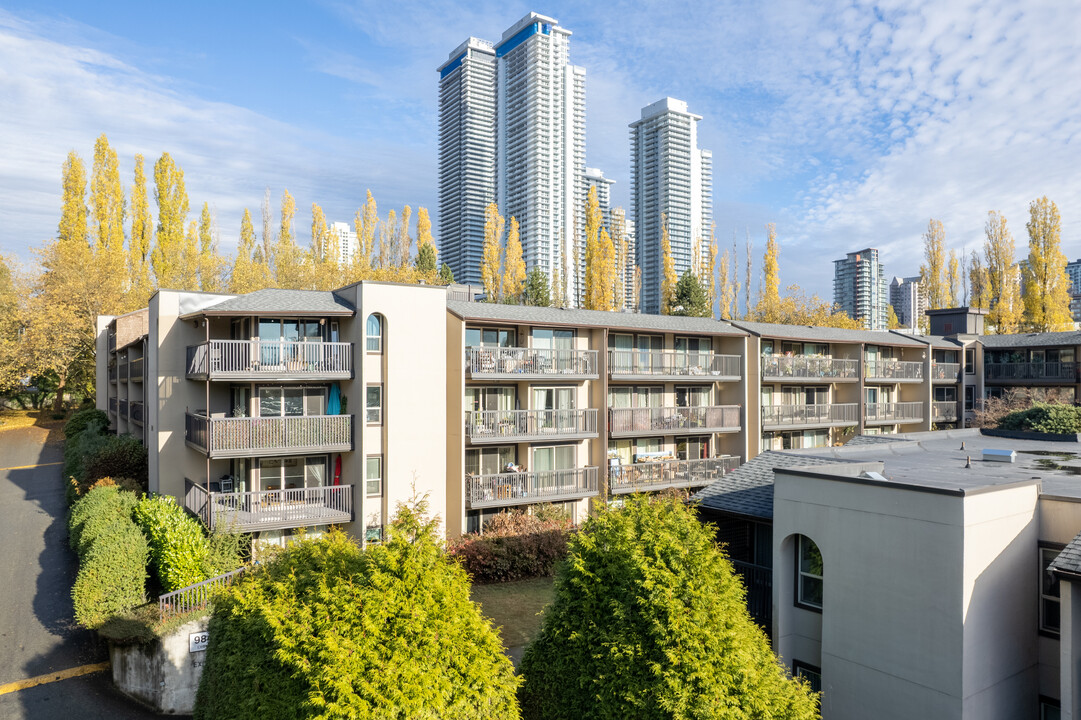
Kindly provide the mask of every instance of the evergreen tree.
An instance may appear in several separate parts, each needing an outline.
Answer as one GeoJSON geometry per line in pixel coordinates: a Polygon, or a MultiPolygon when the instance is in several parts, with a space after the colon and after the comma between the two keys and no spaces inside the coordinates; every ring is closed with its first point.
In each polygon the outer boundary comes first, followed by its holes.
{"type": "Polygon", "coordinates": [[[712,313],[708,297],[699,280],[689,268],[684,273],[677,284],[675,294],[675,302],[671,314],[680,316],[711,317],[712,313]]]}
{"type": "Polygon", "coordinates": [[[182,284],[186,219],[189,209],[189,202],[185,187],[183,171],[166,151],[159,159],[154,166],[155,188],[155,197],[158,207],[158,219],[154,250],[150,258],[158,288],[177,289],[182,284]]]}
{"type": "Polygon", "coordinates": [[[416,269],[421,272],[436,272],[437,258],[435,248],[431,242],[419,245],[419,247],[415,263],[416,269]]]}
{"type": "Polygon", "coordinates": [[[1024,292],[1023,299],[1026,314],[1025,323],[1029,330],[1035,332],[1047,332],[1073,329],[1072,314],[1070,310],[1070,280],[1065,271],[1067,260],[1060,248],[1061,221],[1056,204],[1045,196],[1030,203],[1030,219],[1026,226],[1029,237],[1029,253],[1022,283],[1024,292]]]}
{"type": "Polygon", "coordinates": [[[547,275],[536,266],[528,273],[525,285],[524,298],[525,304],[531,306],[546,307],[551,304],[550,290],[547,275]]]}
{"type": "Polygon", "coordinates": [[[454,275],[452,270],[448,264],[444,262],[441,266],[439,272],[439,280],[441,284],[446,285],[454,284],[455,280],[454,275]]]}
{"type": "Polygon", "coordinates": [[[503,301],[510,303],[516,303],[522,300],[522,296],[526,279],[526,273],[525,264],[522,257],[522,247],[520,242],[519,225],[517,219],[512,216],[507,236],[503,280],[503,301]]]}
{"type": "Polygon", "coordinates": [[[929,309],[937,309],[945,307],[949,304],[949,284],[947,276],[945,240],[944,229],[941,221],[931,218],[926,231],[922,237],[924,246],[925,262],[920,268],[920,283],[926,297],[929,309]]]}
{"type": "Polygon", "coordinates": [[[816,699],[805,683],[791,679],[770,649],[768,638],[747,614],[744,587],[712,535],[679,498],[636,495],[625,498],[620,509],[599,508],[569,540],[569,558],[557,571],[554,601],[545,610],[542,629],[526,652],[519,670],[524,679],[519,696],[524,717],[551,720],[711,718],[778,718],[808,720],[818,717],[816,699]]]}
{"type": "Polygon", "coordinates": [[[677,279],[672,256],[666,215],[661,213],[661,244],[662,262],[661,293],[661,314],[670,315],[675,299],[675,288],[677,279]]]}
{"type": "Polygon", "coordinates": [[[480,270],[481,281],[485,289],[487,302],[500,302],[502,297],[500,283],[502,263],[502,236],[504,225],[504,220],[494,203],[490,203],[485,210],[485,223],[483,252],[480,270]]]}
{"type": "Polygon", "coordinates": [[[987,268],[987,280],[990,293],[991,305],[986,320],[998,334],[1012,334],[1020,331],[1023,318],[1023,304],[1021,300],[1018,269],[1014,261],[1015,245],[1005,217],[994,211],[990,211],[985,226],[986,240],[984,250],[987,268]]]}

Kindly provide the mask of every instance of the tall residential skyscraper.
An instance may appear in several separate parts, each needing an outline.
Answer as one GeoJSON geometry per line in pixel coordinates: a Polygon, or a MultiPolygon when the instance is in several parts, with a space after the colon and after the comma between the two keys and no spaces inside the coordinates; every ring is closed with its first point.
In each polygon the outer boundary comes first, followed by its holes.
{"type": "Polygon", "coordinates": [[[440,260],[448,264],[459,282],[479,285],[484,233],[484,207],[496,200],[496,111],[495,106],[496,54],[492,43],[471,37],[451,52],[448,61],[439,68],[439,238],[440,260]]]}
{"type": "Polygon", "coordinates": [[[861,321],[867,330],[887,330],[888,307],[888,287],[883,268],[880,262],[877,249],[868,248],[856,252],[848,253],[846,258],[835,261],[834,302],[844,312],[854,319],[861,321]]]}
{"type": "Polygon", "coordinates": [[[597,192],[598,205],[603,218],[603,222],[606,227],[611,228],[611,217],[610,186],[615,183],[615,180],[605,177],[603,172],[599,169],[586,167],[584,172],[585,190],[588,195],[589,190],[595,187],[597,192]]]}
{"type": "Polygon", "coordinates": [[[686,102],[667,97],[642,109],[640,119],[631,124],[632,166],[632,189],[636,243],[636,261],[641,270],[641,312],[660,313],[661,307],[662,254],[661,245],[663,215],[667,223],[671,252],[677,277],[691,267],[695,241],[703,242],[707,239],[712,221],[712,152],[698,148],[697,123],[702,117],[688,112],[686,102]]]}
{"type": "Polygon", "coordinates": [[[334,222],[330,227],[330,232],[336,236],[339,249],[339,261],[341,265],[346,266],[351,264],[354,256],[358,250],[358,244],[355,232],[347,223],[339,222],[334,222]]]}
{"type": "Polygon", "coordinates": [[[1071,298],[1070,305],[1072,318],[1075,323],[1081,321],[1081,259],[1066,263],[1065,270],[1071,284],[1070,289],[1071,298]]]}
{"type": "Polygon", "coordinates": [[[506,221],[517,218],[526,268],[539,268],[553,280],[556,269],[565,266],[573,281],[569,297],[576,297],[573,265],[574,244],[584,239],[585,157],[585,69],[568,64],[570,31],[558,26],[558,20],[531,12],[509,28],[495,45],[472,37],[451,53],[448,62],[440,67],[440,241],[442,256],[462,282],[478,283],[483,242],[484,206],[495,200],[506,221]]]}
{"type": "Polygon", "coordinates": [[[920,321],[924,316],[926,308],[926,298],[922,290],[919,276],[905,278],[894,277],[889,287],[890,304],[893,308],[902,327],[918,331],[920,321]]]}

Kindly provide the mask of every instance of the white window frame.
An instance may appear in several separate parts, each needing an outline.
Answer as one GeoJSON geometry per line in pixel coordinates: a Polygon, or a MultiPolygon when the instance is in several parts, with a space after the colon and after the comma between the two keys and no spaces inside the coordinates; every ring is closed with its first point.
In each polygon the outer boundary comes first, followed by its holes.
{"type": "Polygon", "coordinates": [[[366,326],[365,330],[366,340],[365,344],[366,352],[378,354],[383,352],[383,337],[385,325],[384,318],[380,313],[371,313],[366,320],[366,326]],[[373,319],[379,323],[379,331],[377,335],[372,335],[370,324],[373,319]]]}
{"type": "Polygon", "coordinates": [[[365,457],[365,494],[369,497],[375,497],[382,496],[383,492],[383,459],[382,455],[370,455],[365,457]],[[377,477],[373,478],[369,475],[372,461],[377,462],[377,477]],[[371,483],[375,481],[375,491],[373,492],[371,483]]]}
{"type": "Polygon", "coordinates": [[[368,425],[381,425],[383,421],[383,409],[384,403],[383,384],[367,384],[365,390],[365,420],[368,425]],[[369,392],[373,387],[379,390],[379,401],[378,406],[374,407],[369,404],[369,392]],[[373,417],[373,410],[374,412],[374,420],[373,417]]]}

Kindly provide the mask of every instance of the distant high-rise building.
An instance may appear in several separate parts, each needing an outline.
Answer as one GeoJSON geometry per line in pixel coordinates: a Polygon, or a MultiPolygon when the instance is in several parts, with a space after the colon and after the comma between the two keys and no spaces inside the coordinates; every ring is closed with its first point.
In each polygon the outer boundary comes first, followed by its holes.
{"type": "Polygon", "coordinates": [[[330,232],[337,237],[339,253],[339,263],[344,266],[351,264],[358,249],[358,244],[356,235],[353,229],[347,223],[335,222],[330,227],[330,232]]]}
{"type": "Polygon", "coordinates": [[[883,330],[888,328],[888,287],[883,268],[880,262],[877,249],[868,248],[856,252],[848,253],[846,258],[835,261],[834,302],[844,312],[854,319],[861,321],[867,330],[883,330]]]}
{"type": "Polygon", "coordinates": [[[591,188],[596,188],[597,197],[599,209],[603,218],[603,223],[605,227],[611,228],[611,217],[610,186],[615,183],[615,180],[605,177],[603,172],[599,169],[586,167],[584,174],[584,179],[586,186],[586,194],[591,188]]]}
{"type": "Polygon", "coordinates": [[[479,285],[484,235],[484,214],[486,206],[496,200],[496,109],[495,82],[496,54],[492,43],[471,37],[451,52],[448,61],[439,67],[439,238],[440,260],[448,264],[459,282],[479,285]]]}
{"type": "Polygon", "coordinates": [[[667,224],[671,252],[677,277],[691,267],[695,243],[707,240],[712,220],[712,152],[698,148],[697,123],[702,117],[688,112],[686,102],[666,97],[642,109],[640,119],[631,124],[632,166],[632,193],[636,236],[636,261],[641,270],[641,311],[658,314],[661,309],[662,253],[662,214],[667,224]]]}
{"type": "Polygon", "coordinates": [[[1081,322],[1081,259],[1066,263],[1065,269],[1071,283],[1070,291],[1071,297],[1070,306],[1073,322],[1081,322]]]}
{"type": "Polygon", "coordinates": [[[920,322],[926,309],[926,298],[922,290],[919,275],[905,278],[894,277],[889,287],[890,304],[893,308],[900,324],[904,328],[918,330],[920,322]]]}
{"type": "Polygon", "coordinates": [[[569,65],[569,31],[558,26],[558,20],[531,12],[508,29],[497,44],[473,38],[460,45],[440,68],[440,254],[461,282],[479,283],[485,207],[494,201],[508,224],[513,216],[518,222],[526,268],[539,268],[553,280],[556,269],[565,265],[572,278],[571,299],[577,296],[574,284],[581,273],[572,271],[574,244],[584,240],[585,158],[585,69],[569,65]]]}

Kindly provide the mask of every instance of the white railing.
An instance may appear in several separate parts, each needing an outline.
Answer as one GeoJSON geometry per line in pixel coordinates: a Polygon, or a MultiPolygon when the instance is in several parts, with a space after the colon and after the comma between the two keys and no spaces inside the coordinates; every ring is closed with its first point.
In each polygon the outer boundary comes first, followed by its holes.
{"type": "Polygon", "coordinates": [[[736,355],[722,355],[709,352],[691,352],[670,350],[656,351],[621,350],[609,350],[609,372],[611,376],[618,377],[622,375],[633,376],[722,377],[740,377],[740,357],[736,355]]]}
{"type": "Polygon", "coordinates": [[[932,380],[937,381],[947,381],[954,382],[958,381],[960,370],[960,363],[945,363],[933,362],[931,369],[932,380]]]}
{"type": "Polygon", "coordinates": [[[470,347],[465,350],[466,369],[470,376],[537,375],[547,376],[553,375],[597,376],[597,352],[592,350],[498,347],[470,347]]]}
{"type": "Polygon", "coordinates": [[[761,360],[763,378],[779,378],[783,380],[790,378],[836,380],[854,380],[859,378],[859,362],[854,359],[841,359],[800,356],[763,355],[761,360]]]}
{"type": "Polygon", "coordinates": [[[598,467],[586,467],[573,469],[529,472],[517,472],[466,476],[466,492],[470,508],[520,505],[577,499],[598,495],[598,467]]]}
{"type": "Polygon", "coordinates": [[[763,426],[814,425],[834,425],[845,424],[856,425],[859,421],[859,405],[855,403],[830,403],[828,404],[801,404],[771,405],[763,406],[762,410],[763,426]]]}
{"type": "Polygon", "coordinates": [[[352,371],[352,342],[233,340],[211,340],[187,348],[187,375],[208,377],[301,375],[306,376],[350,376],[352,371]]]}
{"type": "Polygon", "coordinates": [[[180,615],[208,608],[216,592],[230,585],[249,568],[245,566],[238,569],[177,590],[163,595],[159,596],[159,619],[164,620],[175,615],[180,615]]]}
{"type": "Polygon", "coordinates": [[[505,439],[554,439],[560,437],[591,437],[597,435],[597,409],[563,409],[559,410],[541,410],[467,411],[465,417],[466,433],[473,442],[495,441],[505,439]]]}
{"type": "Polygon", "coordinates": [[[353,485],[339,485],[304,488],[292,488],[242,492],[207,492],[204,487],[186,479],[185,484],[185,507],[202,520],[210,530],[219,529],[229,532],[249,532],[351,522],[353,518],[353,485]]]}
{"type": "Polygon", "coordinates": [[[865,364],[865,377],[869,379],[904,381],[922,380],[924,364],[920,362],[910,361],[901,361],[889,359],[868,359],[865,364]]]}
{"type": "Polygon", "coordinates": [[[185,439],[188,443],[212,456],[243,456],[249,454],[268,454],[305,451],[352,449],[352,415],[221,418],[209,418],[202,414],[186,413],[185,439]]]}
{"type": "Polygon", "coordinates": [[[740,466],[741,458],[737,456],[724,456],[724,457],[700,459],[651,461],[613,467],[609,470],[609,485],[611,494],[619,494],[667,488],[700,486],[708,484],[740,466]]]}
{"type": "Polygon", "coordinates": [[[932,404],[932,420],[935,422],[952,422],[957,421],[959,416],[957,402],[955,401],[934,401],[932,404]]]}
{"type": "Polygon", "coordinates": [[[738,430],[741,426],[741,407],[737,405],[719,406],[627,408],[609,408],[609,432],[613,435],[622,435],[660,432],[666,434],[700,431],[712,432],[738,430]]]}
{"type": "Polygon", "coordinates": [[[898,402],[896,403],[865,403],[864,409],[866,422],[915,422],[923,420],[923,402],[898,402]]]}

